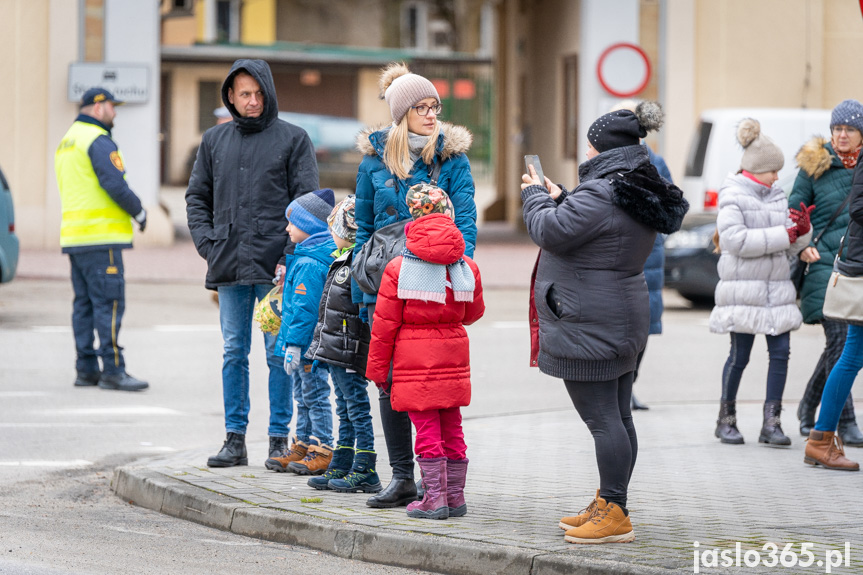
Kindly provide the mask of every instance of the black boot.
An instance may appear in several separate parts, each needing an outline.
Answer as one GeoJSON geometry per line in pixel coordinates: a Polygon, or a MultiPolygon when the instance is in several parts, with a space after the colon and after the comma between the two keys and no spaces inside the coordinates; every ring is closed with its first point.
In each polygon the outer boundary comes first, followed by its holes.
{"type": "Polygon", "coordinates": [[[149,384],[132,376],[124,372],[117,374],[101,374],[98,385],[101,389],[127,391],[140,391],[148,388],[149,384]]]}
{"type": "Polygon", "coordinates": [[[99,371],[93,372],[89,372],[77,371],[77,375],[74,384],[76,386],[82,387],[85,386],[94,386],[98,385],[101,375],[99,371]]]}
{"type": "Polygon", "coordinates": [[[633,393],[631,396],[631,410],[649,410],[649,406],[639,401],[633,393]]]}
{"type": "Polygon", "coordinates": [[[763,424],[758,441],[772,446],[787,446],[791,445],[791,439],[784,434],[781,427],[780,414],[782,409],[781,405],[781,401],[775,400],[765,401],[763,412],[763,424]]]}
{"type": "Polygon", "coordinates": [[[841,420],[838,425],[837,435],[839,435],[844,445],[858,447],[863,447],[863,434],[859,428],[855,420],[853,420],[846,422],[841,420]]]}
{"type": "Polygon", "coordinates": [[[269,436],[269,454],[268,459],[279,457],[283,457],[287,451],[287,437],[279,437],[269,436]]]}
{"type": "Polygon", "coordinates": [[[810,432],[814,427],[815,423],[815,409],[810,410],[805,407],[803,401],[801,401],[798,407],[797,414],[798,420],[800,421],[799,428],[801,436],[808,437],[810,432]]]}
{"type": "Polygon", "coordinates": [[[715,433],[715,437],[719,438],[722,443],[731,444],[744,444],[744,438],[737,428],[736,423],[736,401],[722,401],[720,405],[720,410],[715,433]]]}
{"type": "Polygon", "coordinates": [[[207,467],[222,467],[243,466],[248,465],[247,451],[245,444],[245,435],[229,432],[221,450],[218,454],[209,458],[207,462],[207,467]]]}
{"type": "Polygon", "coordinates": [[[417,492],[415,483],[412,478],[400,478],[394,477],[385,489],[378,494],[369,498],[366,503],[369,507],[378,508],[391,508],[399,506],[404,506],[413,501],[417,500],[417,492]]]}

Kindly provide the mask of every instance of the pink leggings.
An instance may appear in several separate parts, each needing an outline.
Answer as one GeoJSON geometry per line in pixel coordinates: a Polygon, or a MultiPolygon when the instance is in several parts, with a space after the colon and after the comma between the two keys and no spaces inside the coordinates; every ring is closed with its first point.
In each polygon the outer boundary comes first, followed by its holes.
{"type": "Polygon", "coordinates": [[[422,411],[410,411],[408,414],[416,429],[415,452],[420,458],[438,458],[445,457],[455,460],[466,459],[466,445],[464,441],[460,408],[455,407],[446,409],[422,411]]]}

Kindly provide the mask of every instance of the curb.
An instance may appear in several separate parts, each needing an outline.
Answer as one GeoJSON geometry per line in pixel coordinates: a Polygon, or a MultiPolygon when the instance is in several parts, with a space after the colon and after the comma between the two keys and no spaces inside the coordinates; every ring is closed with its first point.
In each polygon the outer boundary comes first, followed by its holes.
{"type": "Polygon", "coordinates": [[[418,533],[375,529],[345,522],[330,521],[276,508],[243,503],[234,498],[206,490],[142,467],[124,466],[115,469],[111,487],[117,496],[131,504],[232,533],[279,543],[302,546],[354,560],[443,573],[450,575],[565,575],[651,575],[668,574],[666,570],[611,561],[596,560],[560,553],[550,553],[509,546],[418,533]]]}

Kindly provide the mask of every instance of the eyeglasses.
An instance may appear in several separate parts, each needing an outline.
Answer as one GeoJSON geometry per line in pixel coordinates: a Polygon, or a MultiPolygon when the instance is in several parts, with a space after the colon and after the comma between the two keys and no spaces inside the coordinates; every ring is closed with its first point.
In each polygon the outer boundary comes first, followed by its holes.
{"type": "Polygon", "coordinates": [[[832,133],[835,135],[845,132],[848,136],[852,136],[857,134],[860,132],[855,128],[847,126],[842,126],[838,125],[832,127],[832,133]]]}
{"type": "Polygon", "coordinates": [[[419,116],[427,116],[430,111],[434,112],[436,116],[441,114],[442,110],[442,104],[437,104],[433,106],[429,106],[424,104],[421,104],[417,106],[411,106],[411,108],[415,110],[419,116]]]}

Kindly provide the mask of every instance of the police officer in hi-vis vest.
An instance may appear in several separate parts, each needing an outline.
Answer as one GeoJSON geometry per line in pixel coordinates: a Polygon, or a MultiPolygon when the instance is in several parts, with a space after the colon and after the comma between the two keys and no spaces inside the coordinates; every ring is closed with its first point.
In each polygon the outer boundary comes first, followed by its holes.
{"type": "Polygon", "coordinates": [[[98,386],[104,389],[135,391],[146,389],[149,384],[127,374],[118,337],[125,306],[122,249],[132,248],[132,218],[143,232],[148,218],[140,200],[127,184],[123,157],[111,136],[116,105],[123,104],[108,91],[97,87],[84,92],[80,105],[80,113],[58,146],[55,156],[55,169],[62,204],[61,245],[63,253],[69,254],[74,297],[72,322],[77,354],[75,386],[98,386]],[[99,348],[95,348],[95,330],[99,336],[99,348]],[[98,356],[102,361],[101,371],[98,356]]]}

